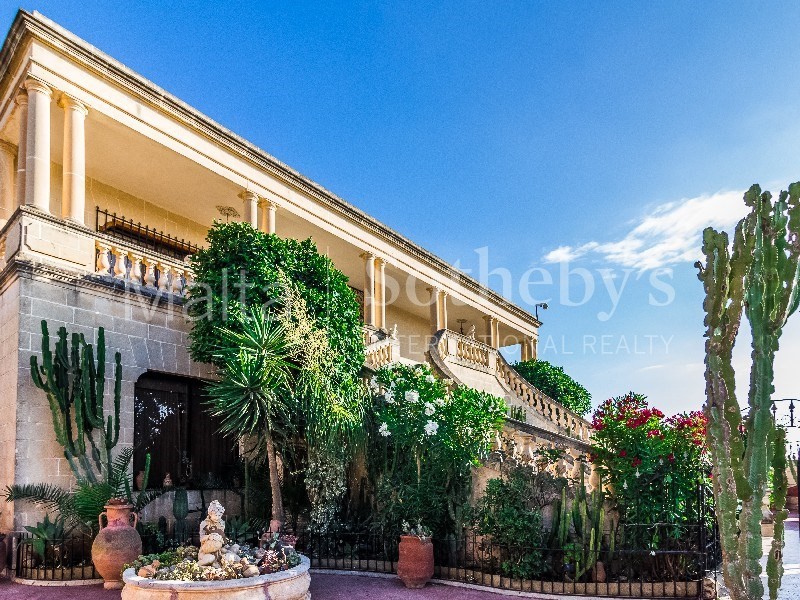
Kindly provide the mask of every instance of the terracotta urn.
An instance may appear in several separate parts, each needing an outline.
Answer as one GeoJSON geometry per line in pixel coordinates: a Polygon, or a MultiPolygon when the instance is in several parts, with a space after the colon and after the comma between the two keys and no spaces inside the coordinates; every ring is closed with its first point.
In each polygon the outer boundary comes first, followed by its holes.
{"type": "Polygon", "coordinates": [[[113,499],[104,507],[106,511],[99,515],[100,531],[92,544],[92,558],[96,571],[104,578],[104,589],[121,589],[124,585],[122,581],[122,566],[133,561],[142,553],[142,540],[135,528],[138,521],[138,515],[132,512],[133,506],[120,499],[113,499]],[[103,517],[106,517],[107,525],[103,525],[103,517]]]}
{"type": "Polygon", "coordinates": [[[433,545],[430,538],[424,538],[408,535],[400,535],[399,556],[397,568],[397,574],[407,588],[416,589],[424,587],[434,574],[434,567],[433,545]]]}

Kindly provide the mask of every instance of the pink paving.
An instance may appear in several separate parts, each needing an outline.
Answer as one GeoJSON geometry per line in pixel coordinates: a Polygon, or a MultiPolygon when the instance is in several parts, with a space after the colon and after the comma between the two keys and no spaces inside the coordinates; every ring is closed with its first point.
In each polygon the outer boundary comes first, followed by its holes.
{"type": "MultiPolygon", "coordinates": [[[[493,593],[443,585],[431,584],[420,590],[407,590],[398,579],[313,573],[311,586],[312,600],[372,600],[378,598],[385,600],[496,600],[506,597],[493,593]]],[[[55,587],[38,587],[15,584],[3,579],[0,583],[0,599],[29,600],[118,600],[121,592],[103,590],[101,586],[55,587]]]]}

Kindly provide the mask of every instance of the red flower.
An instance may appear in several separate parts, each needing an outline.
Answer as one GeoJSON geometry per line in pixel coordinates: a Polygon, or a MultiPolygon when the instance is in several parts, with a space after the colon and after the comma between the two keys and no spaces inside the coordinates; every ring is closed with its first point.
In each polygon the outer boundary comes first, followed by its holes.
{"type": "Polygon", "coordinates": [[[637,467],[642,464],[642,462],[640,458],[637,457],[633,459],[632,463],[632,467],[637,467]]]}
{"type": "Polygon", "coordinates": [[[627,451],[623,449],[623,450],[620,451],[619,456],[622,457],[626,457],[627,455],[627,451]]]}
{"type": "Polygon", "coordinates": [[[674,454],[670,453],[667,458],[668,458],[668,461],[672,463],[673,462],[675,462],[675,459],[674,454]]]}

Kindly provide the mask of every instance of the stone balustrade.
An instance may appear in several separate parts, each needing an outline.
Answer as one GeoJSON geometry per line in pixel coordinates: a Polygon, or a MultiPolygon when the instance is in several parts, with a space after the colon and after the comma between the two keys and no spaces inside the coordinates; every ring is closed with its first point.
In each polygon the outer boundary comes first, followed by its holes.
{"type": "Polygon", "coordinates": [[[396,339],[388,338],[369,345],[365,349],[365,363],[376,370],[391,363],[398,362],[399,357],[399,344],[396,339]]]}
{"type": "Polygon", "coordinates": [[[178,261],[146,252],[139,248],[121,241],[96,238],[95,243],[96,252],[95,267],[95,275],[108,276],[114,279],[139,285],[145,290],[183,296],[192,280],[192,273],[187,261],[178,261]]]}
{"type": "Polygon", "coordinates": [[[562,431],[577,439],[584,441],[589,441],[589,424],[579,415],[571,411],[553,400],[529,383],[507,363],[498,350],[470,337],[447,330],[442,330],[437,335],[432,348],[444,363],[453,363],[494,376],[509,394],[519,400],[523,407],[529,408],[562,431]]]}
{"type": "Polygon", "coordinates": [[[92,231],[80,225],[22,205],[0,232],[0,269],[4,268],[10,260],[26,261],[49,266],[72,276],[92,276],[112,283],[116,281],[131,284],[147,292],[184,296],[192,280],[192,274],[188,261],[177,260],[101,232],[92,231]]]}
{"type": "Polygon", "coordinates": [[[527,405],[550,421],[567,431],[578,439],[589,442],[589,424],[579,415],[553,400],[529,383],[498,353],[497,362],[497,376],[509,390],[522,400],[523,404],[527,405]]]}

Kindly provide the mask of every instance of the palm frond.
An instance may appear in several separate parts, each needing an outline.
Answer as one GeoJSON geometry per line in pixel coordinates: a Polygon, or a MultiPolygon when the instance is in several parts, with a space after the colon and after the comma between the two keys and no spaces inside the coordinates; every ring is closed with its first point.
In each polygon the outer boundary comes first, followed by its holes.
{"type": "Polygon", "coordinates": [[[39,484],[25,484],[8,486],[3,495],[7,502],[24,501],[28,501],[48,511],[52,510],[61,514],[71,511],[71,507],[72,495],[68,492],[60,487],[52,484],[41,483],[39,484]]]}
{"type": "Polygon", "coordinates": [[[134,511],[137,512],[141,511],[145,506],[165,493],[166,492],[160,489],[158,490],[144,490],[139,492],[134,502],[134,511]]]}

